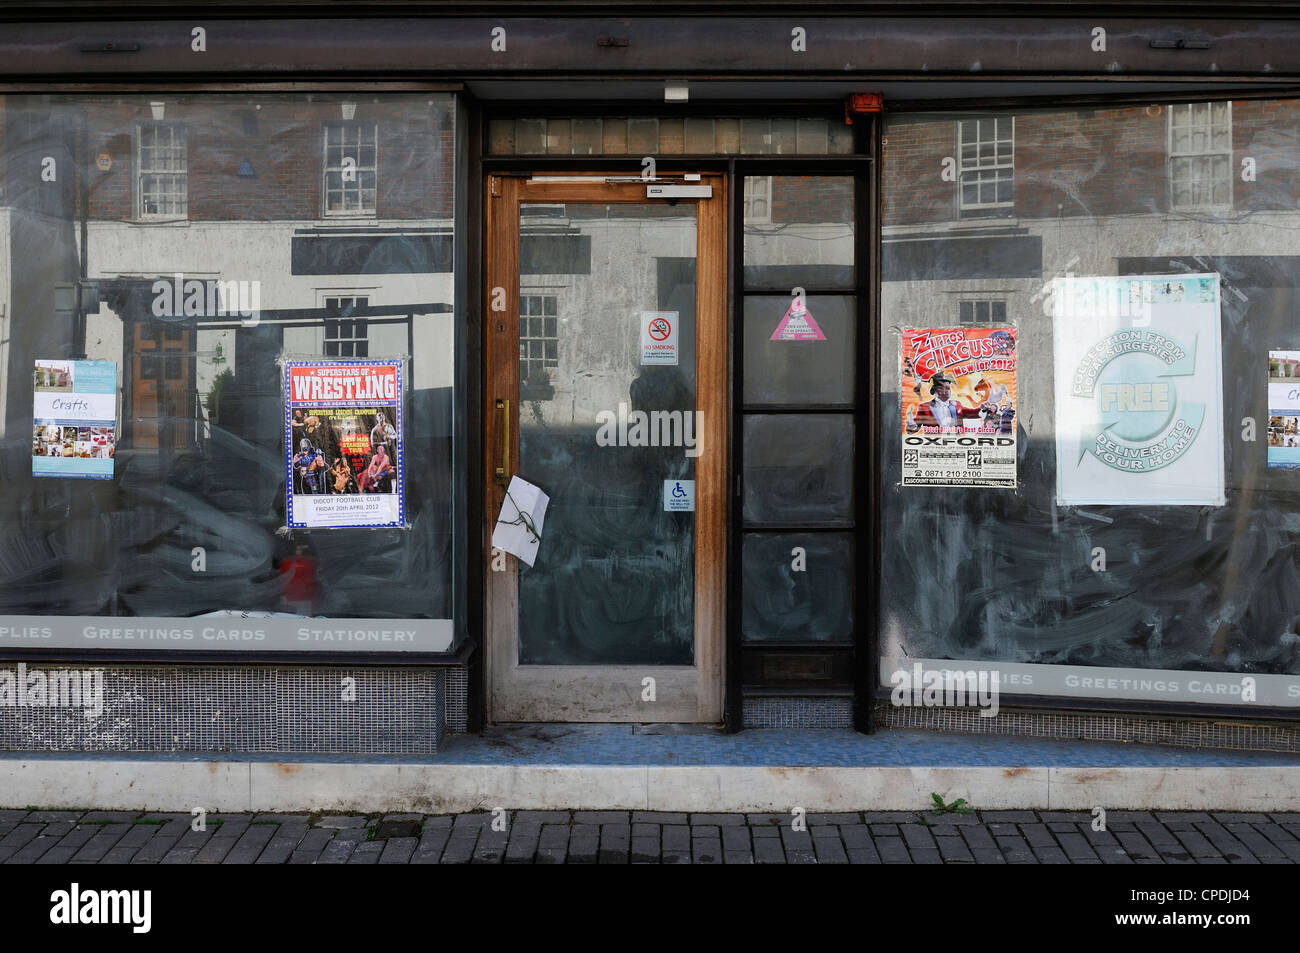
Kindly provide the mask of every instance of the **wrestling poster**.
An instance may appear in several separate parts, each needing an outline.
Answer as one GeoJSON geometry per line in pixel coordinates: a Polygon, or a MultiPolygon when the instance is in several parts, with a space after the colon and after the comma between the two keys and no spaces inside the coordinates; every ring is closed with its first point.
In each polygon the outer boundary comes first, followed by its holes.
{"type": "Polygon", "coordinates": [[[287,362],[285,368],[286,514],[289,528],[404,527],[405,455],[403,441],[403,366],[401,361],[341,360],[316,362],[287,362]]]}
{"type": "Polygon", "coordinates": [[[1015,328],[964,327],[939,329],[903,329],[900,396],[902,405],[902,485],[974,486],[1015,488],[1016,482],[1017,333],[1015,328]]]}
{"type": "Polygon", "coordinates": [[[1052,292],[1058,504],[1224,505],[1225,479],[1219,275],[1215,274],[1055,278],[1052,292]]]}

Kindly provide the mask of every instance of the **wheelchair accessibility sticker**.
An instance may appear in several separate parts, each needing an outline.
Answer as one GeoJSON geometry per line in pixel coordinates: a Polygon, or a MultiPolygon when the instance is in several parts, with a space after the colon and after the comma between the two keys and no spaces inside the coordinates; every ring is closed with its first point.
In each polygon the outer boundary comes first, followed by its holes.
{"type": "Polygon", "coordinates": [[[693,512],[695,508],[695,482],[691,480],[665,480],[663,492],[663,510],[669,512],[693,512]]]}

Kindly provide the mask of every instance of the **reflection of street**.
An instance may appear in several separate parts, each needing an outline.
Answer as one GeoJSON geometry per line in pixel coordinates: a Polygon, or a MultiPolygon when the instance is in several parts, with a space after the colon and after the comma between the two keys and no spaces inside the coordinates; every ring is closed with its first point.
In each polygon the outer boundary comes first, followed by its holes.
{"type": "Polygon", "coordinates": [[[689,515],[666,511],[664,502],[677,484],[687,496],[695,465],[678,447],[623,446],[607,448],[595,446],[588,427],[522,428],[519,451],[537,485],[545,486],[553,502],[547,510],[542,559],[520,576],[520,602],[530,610],[520,615],[520,660],[532,664],[579,662],[583,664],[691,664],[693,617],[694,530],[689,515]]]}

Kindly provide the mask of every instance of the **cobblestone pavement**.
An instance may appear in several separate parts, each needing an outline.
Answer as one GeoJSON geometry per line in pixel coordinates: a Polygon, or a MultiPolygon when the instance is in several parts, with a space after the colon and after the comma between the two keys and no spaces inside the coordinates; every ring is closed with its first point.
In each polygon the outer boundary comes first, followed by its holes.
{"type": "Polygon", "coordinates": [[[516,811],[503,815],[507,830],[494,830],[492,813],[433,816],[417,814],[359,815],[249,814],[207,815],[205,831],[192,831],[190,814],[90,811],[0,810],[0,863],[54,863],[354,863],[777,863],[1156,864],[1295,863],[1300,860],[1300,814],[1107,812],[1105,831],[1094,831],[1090,812],[999,811],[970,813],[861,812],[807,816],[805,831],[794,831],[790,814],[695,814],[631,811],[516,811]]]}

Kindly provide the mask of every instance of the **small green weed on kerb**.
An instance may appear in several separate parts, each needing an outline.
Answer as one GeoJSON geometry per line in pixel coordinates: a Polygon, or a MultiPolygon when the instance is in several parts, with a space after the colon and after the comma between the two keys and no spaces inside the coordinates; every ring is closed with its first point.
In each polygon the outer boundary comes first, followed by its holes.
{"type": "Polygon", "coordinates": [[[964,798],[958,798],[950,803],[946,803],[940,795],[932,792],[931,796],[934,804],[932,811],[937,814],[958,813],[966,814],[973,813],[973,809],[964,805],[968,804],[964,798]]]}

